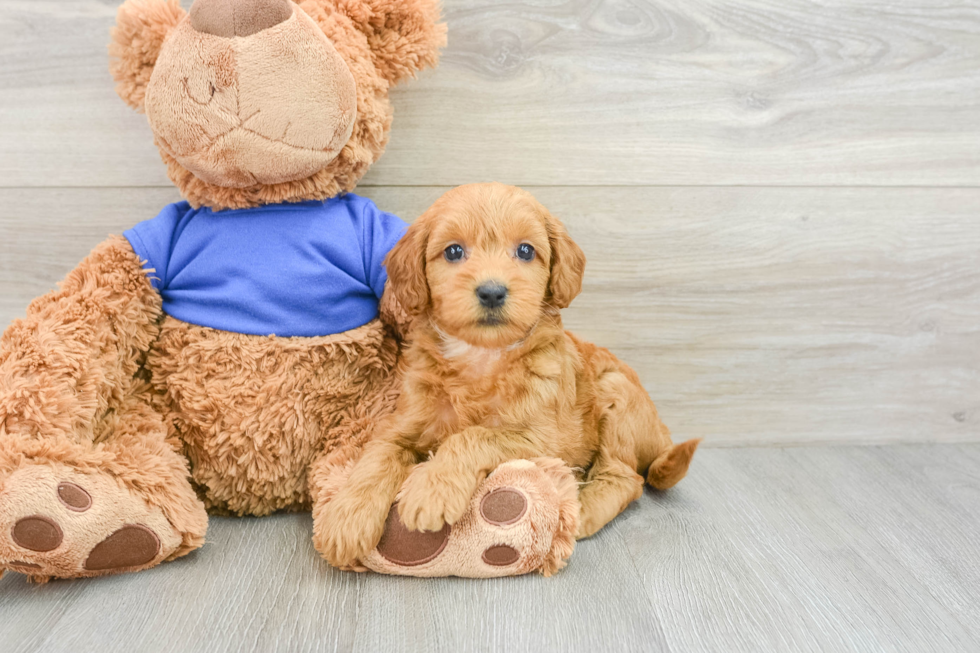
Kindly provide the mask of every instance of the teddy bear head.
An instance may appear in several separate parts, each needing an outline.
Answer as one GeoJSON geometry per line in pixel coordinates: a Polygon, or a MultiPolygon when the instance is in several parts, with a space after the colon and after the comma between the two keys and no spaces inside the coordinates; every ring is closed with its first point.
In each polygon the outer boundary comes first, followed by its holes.
{"type": "Polygon", "coordinates": [[[145,112],[171,179],[193,205],[217,208],[241,208],[276,202],[327,198],[352,189],[384,151],[393,118],[388,93],[391,85],[436,62],[445,40],[445,25],[439,22],[438,0],[276,0],[196,0],[186,13],[175,0],[128,0],[120,7],[110,46],[111,69],[119,96],[131,106],[145,112]]]}

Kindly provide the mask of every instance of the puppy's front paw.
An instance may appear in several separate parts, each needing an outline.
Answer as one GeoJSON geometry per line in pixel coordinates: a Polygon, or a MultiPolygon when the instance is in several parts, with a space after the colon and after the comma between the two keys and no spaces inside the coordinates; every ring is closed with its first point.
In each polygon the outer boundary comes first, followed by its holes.
{"type": "Polygon", "coordinates": [[[402,522],[408,529],[418,531],[439,531],[445,523],[454,524],[463,516],[467,509],[478,482],[476,478],[468,479],[458,473],[439,472],[430,462],[418,465],[403,485],[401,494],[398,500],[398,511],[402,522]]]}
{"type": "Polygon", "coordinates": [[[314,543],[317,549],[326,560],[335,567],[346,568],[356,567],[379,542],[383,532],[386,514],[377,515],[370,504],[357,501],[348,495],[342,493],[320,510],[315,528],[314,543]]]}

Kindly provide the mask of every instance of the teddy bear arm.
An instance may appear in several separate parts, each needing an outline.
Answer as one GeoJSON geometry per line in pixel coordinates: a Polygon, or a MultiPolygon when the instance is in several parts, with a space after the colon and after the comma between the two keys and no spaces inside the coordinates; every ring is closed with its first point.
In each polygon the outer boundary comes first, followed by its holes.
{"type": "Polygon", "coordinates": [[[76,440],[93,439],[96,421],[119,401],[124,388],[129,387],[158,333],[161,314],[161,297],[153,287],[137,256],[125,238],[116,235],[96,247],[62,282],[59,289],[37,298],[30,304],[26,316],[13,322],[0,338],[0,436],[4,433],[49,437],[66,436],[76,440]]]}

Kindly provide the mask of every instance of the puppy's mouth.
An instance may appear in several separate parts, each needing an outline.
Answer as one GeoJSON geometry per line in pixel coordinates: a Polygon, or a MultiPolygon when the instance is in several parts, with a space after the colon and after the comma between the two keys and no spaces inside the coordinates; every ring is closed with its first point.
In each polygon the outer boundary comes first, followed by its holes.
{"type": "Polygon", "coordinates": [[[501,313],[496,311],[487,311],[479,318],[478,323],[481,326],[491,327],[504,325],[508,322],[501,313]]]}

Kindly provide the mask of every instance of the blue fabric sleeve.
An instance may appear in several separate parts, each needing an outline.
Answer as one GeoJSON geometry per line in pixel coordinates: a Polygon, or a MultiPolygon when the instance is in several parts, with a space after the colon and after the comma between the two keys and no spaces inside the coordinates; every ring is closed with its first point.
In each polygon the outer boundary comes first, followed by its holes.
{"type": "Polygon", "coordinates": [[[404,235],[408,227],[406,223],[395,215],[381,211],[371,200],[363,199],[364,204],[361,211],[362,245],[365,262],[366,282],[371,288],[376,296],[380,299],[383,293],[387,275],[383,262],[388,253],[404,235]]]}
{"type": "Polygon", "coordinates": [[[167,205],[155,218],[140,223],[123,234],[130,243],[135,252],[144,263],[144,270],[155,270],[149,276],[154,289],[161,290],[166,287],[167,271],[175,232],[180,221],[190,208],[186,201],[167,205]]]}

